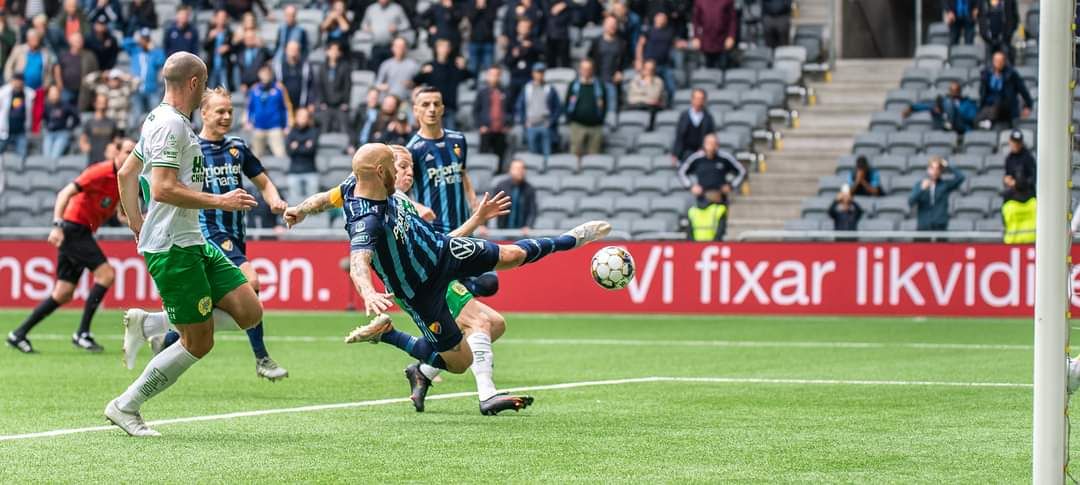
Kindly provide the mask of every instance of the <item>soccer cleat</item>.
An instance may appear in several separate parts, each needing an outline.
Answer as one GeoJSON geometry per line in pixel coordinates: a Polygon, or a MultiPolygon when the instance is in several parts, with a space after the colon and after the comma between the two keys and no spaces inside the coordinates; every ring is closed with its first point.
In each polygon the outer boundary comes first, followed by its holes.
{"type": "Polygon", "coordinates": [[[130,370],[134,369],[139,349],[145,344],[146,340],[143,325],[148,313],[142,309],[135,308],[125,311],[123,318],[124,331],[123,344],[123,357],[126,368],[130,370]]]}
{"type": "Polygon", "coordinates": [[[1067,393],[1071,395],[1073,393],[1080,387],[1080,359],[1067,358],[1067,393]]]}
{"type": "Polygon", "coordinates": [[[409,382],[411,391],[410,398],[414,405],[416,412],[424,412],[426,395],[433,382],[420,371],[420,363],[418,362],[407,367],[404,372],[409,382]]]}
{"type": "Polygon", "coordinates": [[[257,376],[260,377],[265,378],[272,382],[288,377],[288,371],[277,364],[274,360],[268,356],[256,360],[256,368],[257,376]]]}
{"type": "Polygon", "coordinates": [[[533,403],[533,397],[529,396],[513,396],[505,393],[501,393],[493,396],[486,400],[480,402],[479,405],[481,414],[491,416],[497,415],[500,411],[513,410],[516,412],[529,406],[533,403]]]}
{"type": "Polygon", "coordinates": [[[34,350],[29,340],[25,336],[21,337],[16,336],[14,332],[10,332],[7,337],[6,340],[7,345],[25,354],[34,353],[34,350]]]}
{"type": "Polygon", "coordinates": [[[345,343],[368,342],[374,344],[379,343],[381,335],[394,330],[390,316],[386,314],[379,314],[368,324],[362,327],[358,327],[351,332],[345,339],[345,343]]]}
{"type": "Polygon", "coordinates": [[[602,239],[608,235],[612,228],[609,222],[603,221],[589,221],[578,226],[568,231],[564,234],[574,237],[576,241],[575,249],[589,243],[602,239]]]}
{"type": "Polygon", "coordinates": [[[120,409],[116,403],[116,399],[108,403],[105,409],[104,414],[106,419],[123,430],[129,435],[133,437],[143,437],[160,436],[160,433],[148,427],[139,412],[129,413],[120,409]]]}
{"type": "Polygon", "coordinates": [[[72,335],[72,344],[76,347],[92,353],[98,353],[103,352],[104,348],[96,342],[91,333],[86,332],[79,334],[77,333],[72,335]]]}

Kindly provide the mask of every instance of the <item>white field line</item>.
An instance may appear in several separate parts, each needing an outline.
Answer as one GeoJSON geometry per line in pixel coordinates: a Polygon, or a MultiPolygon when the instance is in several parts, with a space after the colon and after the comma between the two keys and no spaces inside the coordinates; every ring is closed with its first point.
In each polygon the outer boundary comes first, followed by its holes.
{"type": "MultiPolygon", "coordinates": [[[[832,341],[749,341],[727,340],[656,340],[634,339],[570,339],[548,338],[533,339],[519,338],[504,338],[497,341],[498,345],[556,345],[579,346],[661,346],[688,347],[745,348],[815,348],[838,349],[909,349],[932,350],[1014,350],[1026,351],[1034,349],[1031,345],[897,342],[854,342],[832,341]]],[[[343,342],[344,337],[324,336],[271,336],[264,337],[266,341],[305,343],[343,342]]],[[[217,333],[214,339],[222,341],[248,341],[247,336],[239,333],[217,333]]],[[[30,334],[30,340],[69,340],[71,336],[60,334],[30,334]]],[[[99,339],[121,340],[122,335],[94,335],[99,339]]]]}
{"type": "MultiPolygon", "coordinates": [[[[809,386],[815,385],[838,386],[927,386],[978,388],[1032,388],[1030,383],[924,381],[807,379],[712,377],[642,377],[636,378],[572,382],[557,384],[519,387],[502,390],[511,393],[530,391],[555,390],[588,387],[663,382],[689,382],[723,384],[752,384],[809,386]]],[[[349,408],[369,407],[410,402],[407,397],[386,399],[259,410],[158,420],[147,422],[152,426],[157,426],[195,422],[225,420],[248,417],[290,413],[300,413],[349,408]]],[[[0,442],[51,437],[112,430],[118,431],[115,426],[95,426],[91,427],[61,429],[49,431],[0,436],[0,442]]],[[[476,396],[471,391],[430,395],[427,400],[442,400],[476,396]]]]}

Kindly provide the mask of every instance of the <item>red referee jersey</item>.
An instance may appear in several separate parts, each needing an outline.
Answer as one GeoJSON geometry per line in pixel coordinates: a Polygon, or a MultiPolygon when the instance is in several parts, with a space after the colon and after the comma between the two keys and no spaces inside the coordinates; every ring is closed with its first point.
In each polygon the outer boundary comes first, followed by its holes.
{"type": "Polygon", "coordinates": [[[117,175],[112,161],[98,162],[91,165],[75,179],[74,183],[78,186],[79,192],[71,198],[63,214],[63,220],[87,226],[94,231],[115,213],[119,197],[117,175]]]}

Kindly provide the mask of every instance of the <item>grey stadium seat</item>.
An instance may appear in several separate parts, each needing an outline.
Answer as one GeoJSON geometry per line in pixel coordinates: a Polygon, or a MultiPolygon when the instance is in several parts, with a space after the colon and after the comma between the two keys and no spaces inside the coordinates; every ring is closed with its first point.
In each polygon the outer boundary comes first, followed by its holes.
{"type": "Polygon", "coordinates": [[[903,118],[901,112],[897,111],[882,111],[871,114],[870,131],[879,132],[892,132],[899,131],[903,125],[903,118]]]}
{"type": "Polygon", "coordinates": [[[607,196],[602,196],[592,195],[579,199],[577,210],[575,217],[590,219],[602,219],[607,217],[611,214],[614,203],[614,198],[607,196]]]}
{"type": "Polygon", "coordinates": [[[992,132],[980,130],[973,130],[965,133],[962,151],[963,153],[977,155],[988,155],[996,152],[997,142],[997,134],[992,132]]]}
{"type": "Polygon", "coordinates": [[[934,81],[934,86],[939,92],[946,93],[949,87],[952,82],[959,82],[962,86],[967,83],[969,70],[965,68],[958,68],[950,67],[939,71],[934,81]]]}
{"type": "Polygon", "coordinates": [[[637,219],[633,221],[630,230],[635,236],[639,236],[658,233],[669,232],[673,230],[673,224],[671,224],[669,219],[655,219],[637,219]]]}
{"type": "Polygon", "coordinates": [[[733,153],[743,151],[749,149],[752,140],[747,134],[743,133],[727,131],[717,132],[716,136],[719,147],[722,149],[733,153]]]}
{"type": "Polygon", "coordinates": [[[928,44],[923,44],[916,47],[915,57],[917,61],[929,59],[945,62],[948,58],[949,51],[947,46],[928,44]]]}
{"type": "Polygon", "coordinates": [[[652,216],[649,210],[649,198],[638,195],[633,195],[626,197],[616,197],[614,200],[613,211],[617,216],[638,218],[639,217],[648,217],[652,216]]]}
{"type": "Polygon", "coordinates": [[[673,107],[680,112],[688,108],[690,105],[692,90],[688,89],[680,89],[675,92],[673,99],[673,107]]]}
{"type": "Polygon", "coordinates": [[[664,154],[651,157],[651,173],[655,176],[673,177],[677,170],[677,168],[670,154],[664,154]]]}
{"type": "Polygon", "coordinates": [[[607,154],[591,154],[582,157],[581,164],[581,169],[582,173],[586,173],[594,175],[604,175],[612,172],[615,167],[615,158],[607,154]]]}
{"type": "Polygon", "coordinates": [[[900,155],[911,155],[917,153],[922,149],[923,143],[922,133],[918,132],[897,132],[888,134],[888,144],[887,149],[889,154],[900,155]]]}
{"type": "Polygon", "coordinates": [[[327,161],[326,170],[351,170],[352,157],[345,155],[339,155],[325,158],[327,161]]]}
{"type": "Polygon", "coordinates": [[[959,44],[951,47],[948,62],[951,67],[964,68],[968,68],[979,67],[982,63],[982,61],[986,54],[984,48],[981,46],[959,44]]]}
{"type": "Polygon", "coordinates": [[[991,217],[976,222],[975,227],[978,231],[1002,233],[1004,229],[1003,223],[1000,217],[991,217]]]}
{"type": "Polygon", "coordinates": [[[468,172],[483,171],[493,173],[497,170],[499,161],[496,154],[473,152],[475,153],[469,153],[469,158],[467,168],[468,172]]]}
{"type": "Polygon", "coordinates": [[[729,89],[746,90],[753,88],[757,83],[757,71],[752,69],[738,68],[727,70],[724,75],[724,87],[729,89]]]}
{"type": "Polygon", "coordinates": [[[758,70],[763,70],[768,68],[772,64],[773,56],[773,52],[771,48],[760,46],[753,46],[746,49],[742,52],[742,57],[740,63],[741,67],[758,70]]]}
{"type": "MultiPolygon", "coordinates": [[[[269,171],[285,171],[290,163],[288,158],[282,157],[267,156],[260,159],[263,166],[269,171]]],[[[351,160],[349,167],[351,170],[351,160]]]]}
{"type": "Polygon", "coordinates": [[[650,113],[647,111],[623,110],[618,117],[618,122],[619,126],[636,126],[640,127],[644,130],[649,125],[650,117],[650,113]]]}
{"type": "Polygon", "coordinates": [[[900,88],[920,91],[924,90],[932,86],[933,82],[933,75],[931,71],[925,69],[913,68],[906,68],[903,72],[900,84],[900,88]]]}
{"type": "Polygon", "coordinates": [[[834,194],[840,190],[842,185],[847,184],[847,177],[843,175],[827,175],[819,177],[818,190],[818,195],[830,194],[834,194]]]}
{"type": "Polygon", "coordinates": [[[717,87],[721,85],[724,75],[724,71],[717,69],[698,69],[690,73],[690,79],[689,83],[691,87],[704,89],[717,87]]]}
{"type": "Polygon", "coordinates": [[[875,202],[875,217],[888,219],[898,221],[907,217],[910,212],[910,207],[908,203],[906,195],[901,195],[882,198],[875,202]]]}
{"type": "Polygon", "coordinates": [[[667,153],[671,144],[671,137],[664,133],[653,132],[649,133],[642,133],[635,142],[635,152],[644,155],[658,155],[667,153]]]}
{"type": "Polygon", "coordinates": [[[1003,189],[1001,177],[994,175],[981,175],[969,178],[970,184],[969,193],[973,195],[978,194],[984,194],[989,196],[998,194],[1003,189]]]}
{"type": "Polygon", "coordinates": [[[948,157],[949,165],[965,172],[966,175],[972,176],[977,174],[983,170],[983,156],[976,154],[958,154],[948,157]]]}
{"type": "Polygon", "coordinates": [[[918,183],[926,176],[924,172],[918,172],[916,167],[911,167],[909,170],[913,173],[908,175],[893,177],[889,180],[888,187],[890,193],[906,194],[910,192],[914,187],[918,183]]]}
{"type": "Polygon", "coordinates": [[[854,170],[857,157],[856,155],[843,155],[838,159],[837,164],[835,171],[836,174],[846,174],[854,170]]]}
{"type": "Polygon", "coordinates": [[[886,218],[879,218],[875,219],[869,219],[860,221],[857,227],[858,230],[865,231],[891,231],[896,230],[898,220],[886,218]]]}
{"type": "Polygon", "coordinates": [[[676,196],[671,197],[655,197],[651,198],[648,206],[649,214],[654,214],[658,216],[661,214],[669,214],[678,217],[685,216],[689,207],[689,203],[686,197],[676,196]]]}
{"type": "Polygon", "coordinates": [[[559,187],[560,178],[556,175],[530,175],[526,178],[530,184],[539,191],[552,195],[560,193],[560,185],[559,187]]]}
{"type": "Polygon", "coordinates": [[[975,221],[966,219],[959,219],[953,218],[948,221],[947,230],[950,231],[971,231],[975,230],[975,221]]]}
{"type": "Polygon", "coordinates": [[[628,175],[612,175],[610,176],[598,177],[597,181],[596,192],[607,196],[618,197],[632,194],[635,181],[635,177],[628,175]]]}
{"type": "Polygon", "coordinates": [[[666,195],[670,191],[669,187],[671,183],[669,178],[656,176],[648,176],[644,177],[636,177],[634,180],[634,191],[637,193],[658,196],[666,195]]]}
{"type": "Polygon", "coordinates": [[[920,132],[925,132],[932,131],[934,127],[934,122],[931,113],[927,111],[923,111],[919,112],[913,112],[905,119],[903,128],[905,131],[920,132]]]}
{"type": "Polygon", "coordinates": [[[538,199],[538,207],[541,214],[548,215],[558,214],[558,217],[565,218],[575,213],[577,205],[576,198],[568,196],[558,196],[556,197],[546,197],[538,199]]]}
{"type": "Polygon", "coordinates": [[[929,154],[941,155],[947,157],[953,153],[957,144],[957,133],[949,131],[933,131],[925,134],[923,138],[924,151],[929,154]]]}
{"type": "Polygon", "coordinates": [[[880,154],[885,150],[887,139],[885,133],[874,133],[862,133],[855,136],[852,153],[856,155],[864,155],[871,156],[880,154]]]}
{"type": "Polygon", "coordinates": [[[542,155],[525,152],[517,152],[513,154],[512,159],[519,159],[523,161],[530,172],[537,173],[543,173],[546,169],[544,160],[542,155]]]}
{"type": "MultiPolygon", "coordinates": [[[[791,231],[814,231],[821,230],[824,221],[820,219],[797,219],[784,222],[784,230],[791,231]]],[[[831,230],[831,227],[827,228],[831,230]]]]}
{"type": "Polygon", "coordinates": [[[29,189],[32,190],[48,190],[59,191],[61,181],[56,180],[51,174],[41,171],[30,172],[29,189]]]}
{"type": "Polygon", "coordinates": [[[887,92],[885,102],[885,109],[892,111],[902,111],[917,101],[917,94],[915,91],[903,89],[892,89],[887,92]]]}
{"type": "Polygon", "coordinates": [[[826,215],[829,207],[834,199],[833,197],[823,196],[818,196],[809,198],[803,200],[801,208],[801,214],[804,219],[814,214],[826,215]]]}
{"type": "MultiPolygon", "coordinates": [[[[647,155],[624,155],[612,161],[611,169],[607,170],[615,173],[639,176],[643,176],[651,171],[652,157],[647,155]]],[[[598,160],[593,160],[594,165],[598,165],[598,160]]],[[[605,161],[603,166],[607,166],[607,161],[605,161]]]]}
{"type": "Polygon", "coordinates": [[[673,128],[677,127],[678,121],[681,115],[681,112],[676,110],[665,110],[658,113],[657,114],[655,122],[655,128],[660,129],[665,127],[669,127],[673,128]]]}
{"type": "Polygon", "coordinates": [[[83,154],[74,154],[72,155],[66,155],[61,157],[57,160],[53,169],[56,170],[70,170],[83,171],[87,166],[87,157],[83,154]]]}
{"type": "Polygon", "coordinates": [[[570,175],[578,172],[578,167],[579,163],[577,157],[571,154],[553,154],[548,160],[546,170],[549,173],[564,175],[570,175]]]}
{"type": "Polygon", "coordinates": [[[717,112],[722,113],[735,110],[739,108],[741,95],[739,91],[732,89],[721,89],[719,90],[712,90],[707,93],[707,104],[709,109],[714,112],[714,117],[717,112]]]}
{"type": "Polygon", "coordinates": [[[542,230],[560,230],[565,229],[562,225],[562,218],[556,214],[544,214],[538,215],[533,229],[542,230]]]}
{"type": "Polygon", "coordinates": [[[908,169],[908,160],[906,156],[886,154],[875,157],[871,160],[871,167],[878,170],[883,175],[894,176],[904,174],[908,169]]]}
{"type": "MultiPolygon", "coordinates": [[[[24,169],[29,170],[34,169],[48,171],[52,171],[54,168],[54,161],[42,155],[29,155],[23,162],[21,166],[24,169]]],[[[17,161],[19,157],[13,153],[6,154],[3,154],[5,167],[9,167],[8,163],[17,161]]],[[[83,166],[86,167],[86,158],[84,157],[83,162],[83,166]]]]}
{"type": "Polygon", "coordinates": [[[773,89],[777,89],[781,91],[785,91],[788,84],[788,75],[785,71],[777,69],[764,69],[759,71],[758,72],[758,82],[756,86],[759,88],[773,89]]]}
{"type": "Polygon", "coordinates": [[[935,22],[928,25],[927,38],[928,43],[936,45],[947,46],[949,43],[949,27],[943,22],[935,22]]]}
{"type": "Polygon", "coordinates": [[[585,196],[594,192],[596,183],[595,178],[590,175],[573,175],[560,177],[560,190],[564,195],[569,194],[577,196],[585,196]]]}
{"type": "Polygon", "coordinates": [[[959,197],[955,199],[952,212],[955,217],[973,220],[983,219],[989,209],[989,198],[984,196],[974,195],[964,197],[959,197]]]}

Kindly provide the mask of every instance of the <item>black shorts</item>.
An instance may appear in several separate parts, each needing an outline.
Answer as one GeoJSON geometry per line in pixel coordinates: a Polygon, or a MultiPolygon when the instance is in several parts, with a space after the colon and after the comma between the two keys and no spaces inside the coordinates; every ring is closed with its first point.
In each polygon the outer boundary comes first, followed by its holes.
{"type": "Polygon", "coordinates": [[[89,227],[79,224],[64,221],[61,225],[64,237],[63,241],[58,250],[57,267],[57,279],[75,284],[77,283],[84,269],[92,271],[101,265],[107,263],[107,259],[94,238],[89,227]]]}
{"type": "Polygon", "coordinates": [[[246,254],[246,244],[243,238],[239,238],[225,233],[215,233],[207,236],[208,241],[219,248],[222,252],[232,263],[238,267],[248,261],[246,254]]]}
{"type": "Polygon", "coordinates": [[[486,240],[470,238],[449,238],[447,247],[440,256],[437,272],[409,299],[401,299],[405,310],[412,317],[424,336],[435,348],[438,352],[444,352],[457,346],[462,339],[463,335],[454,318],[448,304],[446,295],[450,284],[461,278],[476,276],[494,270],[499,260],[499,246],[486,240]]]}

